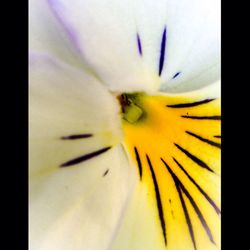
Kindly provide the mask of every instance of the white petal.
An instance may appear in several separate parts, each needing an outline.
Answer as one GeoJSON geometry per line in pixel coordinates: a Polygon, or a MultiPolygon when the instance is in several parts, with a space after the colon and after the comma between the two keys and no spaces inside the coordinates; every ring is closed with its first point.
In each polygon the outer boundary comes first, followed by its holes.
{"type": "Polygon", "coordinates": [[[122,91],[153,91],[158,89],[161,83],[161,89],[169,91],[183,91],[195,89],[206,85],[219,78],[220,42],[220,2],[215,0],[182,0],[178,1],[172,0],[151,1],[147,0],[130,0],[122,1],[108,0],[104,1],[94,0],[87,0],[83,1],[75,0],[70,1],[64,0],[48,0],[55,14],[64,26],[69,27],[75,31],[78,48],[89,65],[93,67],[98,76],[108,85],[111,90],[122,91]],[[162,44],[165,29],[166,40],[164,58],[164,63],[160,67],[162,44]],[[138,45],[138,35],[140,39],[141,50],[138,45]],[[182,72],[176,78],[172,79],[178,72],[182,72]],[[191,81],[201,75],[198,81],[191,81]],[[212,67],[216,69],[211,71],[212,67]]]}
{"type": "Polygon", "coordinates": [[[39,193],[34,186],[34,182],[30,181],[30,193],[31,197],[29,207],[29,227],[30,249],[35,250],[41,249],[46,250],[103,250],[108,249],[113,239],[127,203],[127,199],[132,187],[131,171],[128,166],[123,150],[119,147],[116,147],[100,157],[78,167],[59,169],[46,176],[41,176],[35,179],[36,185],[40,186],[39,193]]]}
{"type": "Polygon", "coordinates": [[[206,0],[202,1],[196,0],[182,0],[178,1],[172,0],[163,0],[157,1],[143,0],[139,0],[136,5],[137,21],[137,26],[140,33],[141,39],[144,43],[144,55],[143,57],[147,64],[157,72],[160,73],[160,61],[164,32],[165,30],[165,46],[164,61],[161,73],[161,89],[170,92],[181,92],[193,90],[209,84],[219,78],[220,69],[220,2],[215,0],[206,0]],[[199,76],[201,77],[197,81],[193,79],[199,76]]]}
{"type": "Polygon", "coordinates": [[[45,160],[50,164],[47,168],[52,170],[56,169],[62,164],[81,154],[87,153],[113,145],[120,141],[121,135],[119,124],[119,109],[117,101],[106,91],[104,87],[93,78],[85,73],[67,67],[46,56],[41,56],[33,55],[31,59],[29,96],[30,100],[30,106],[29,110],[30,116],[30,147],[32,154],[31,171],[38,171],[41,167],[44,171],[45,160]],[[80,134],[93,134],[93,137],[80,140],[61,140],[62,137],[80,134]],[[40,157],[44,161],[37,161],[40,157]]]}
{"type": "Polygon", "coordinates": [[[135,190],[134,195],[131,201],[130,201],[128,209],[126,211],[126,215],[122,225],[117,236],[114,241],[111,250],[148,250],[159,249],[161,250],[166,248],[162,239],[162,234],[156,220],[157,214],[152,206],[153,202],[148,202],[148,191],[146,187],[142,187],[140,183],[135,190]]]}
{"type": "Polygon", "coordinates": [[[64,61],[74,65],[78,67],[83,67],[83,63],[78,57],[78,52],[72,44],[74,43],[73,34],[71,35],[69,31],[67,35],[63,26],[59,23],[48,5],[47,1],[41,0],[30,0],[29,3],[29,48],[31,51],[35,51],[43,53],[48,53],[57,57],[64,61]]]}
{"type": "Polygon", "coordinates": [[[193,90],[189,90],[189,88],[186,92],[180,93],[169,93],[159,92],[158,95],[165,96],[178,96],[183,97],[191,95],[191,96],[201,98],[221,98],[221,80],[216,80],[218,81],[211,81],[209,85],[201,87],[200,87],[197,89],[193,90]]]}
{"type": "Polygon", "coordinates": [[[75,0],[71,1],[63,1],[51,0],[49,3],[61,22],[72,28],[76,31],[78,44],[81,48],[83,56],[94,69],[99,77],[103,80],[111,90],[118,91],[123,91],[130,92],[140,90],[150,91],[159,87],[159,77],[154,71],[144,63],[142,58],[139,53],[137,43],[137,29],[134,16],[134,1],[115,1],[111,0],[105,1],[92,0],[82,1],[75,0]]]}
{"type": "Polygon", "coordinates": [[[114,147],[120,141],[121,135],[119,120],[119,108],[116,99],[106,91],[104,87],[93,78],[85,73],[71,68],[47,56],[33,55],[30,60],[31,65],[30,69],[29,110],[30,121],[29,130],[29,166],[30,228],[30,246],[31,250],[40,249],[66,250],[89,249],[102,250],[107,248],[112,238],[124,208],[131,184],[130,174],[124,154],[120,147],[114,147]],[[67,167],[59,167],[64,163],[81,156],[112,146],[110,150],[98,156],[67,167]],[[94,136],[71,141],[68,136],[92,134],[94,136]]]}

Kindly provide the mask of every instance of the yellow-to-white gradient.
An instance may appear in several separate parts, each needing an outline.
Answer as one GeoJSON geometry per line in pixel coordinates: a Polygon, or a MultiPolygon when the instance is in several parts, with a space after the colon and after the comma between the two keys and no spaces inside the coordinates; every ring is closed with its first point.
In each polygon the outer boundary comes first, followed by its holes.
{"type": "Polygon", "coordinates": [[[134,167],[138,167],[138,182],[135,193],[130,204],[116,241],[114,245],[114,250],[150,250],[154,249],[185,250],[191,250],[196,249],[201,250],[220,249],[220,134],[220,98],[206,98],[196,93],[190,93],[190,95],[180,96],[174,95],[156,96],[138,95],[136,102],[142,108],[144,115],[140,120],[132,124],[125,120],[123,121],[124,135],[124,143],[134,167]],[[183,107],[175,104],[188,104],[183,107]]]}

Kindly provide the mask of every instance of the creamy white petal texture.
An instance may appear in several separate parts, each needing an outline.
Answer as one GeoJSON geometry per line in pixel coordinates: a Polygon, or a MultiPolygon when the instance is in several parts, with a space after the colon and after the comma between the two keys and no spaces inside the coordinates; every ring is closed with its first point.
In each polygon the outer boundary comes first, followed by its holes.
{"type": "Polygon", "coordinates": [[[197,89],[219,78],[220,54],[220,1],[212,0],[162,0],[158,1],[144,0],[128,0],[124,1],[114,0],[101,1],[97,0],[48,0],[52,10],[59,21],[67,30],[74,30],[74,43],[87,63],[91,66],[98,76],[111,90],[131,92],[141,90],[150,92],[159,89],[175,92],[197,89]]]}
{"type": "Polygon", "coordinates": [[[74,44],[73,33],[68,31],[70,33],[65,33],[65,27],[60,23],[58,21],[56,17],[52,12],[47,1],[45,0],[30,0],[29,3],[29,50],[44,53],[48,53],[57,57],[61,59],[65,62],[69,63],[77,67],[81,68],[85,65],[79,56],[79,51],[77,50],[77,46],[71,46],[74,44]],[[72,36],[69,35],[72,33],[72,36]]]}
{"type": "Polygon", "coordinates": [[[29,163],[30,167],[29,176],[29,227],[30,249],[63,250],[75,249],[100,250],[107,249],[114,236],[127,202],[128,196],[133,183],[133,175],[122,148],[116,145],[120,138],[119,110],[116,100],[92,77],[83,72],[72,69],[46,56],[31,55],[30,64],[29,114],[30,118],[29,131],[29,163]],[[86,157],[80,160],[81,155],[86,157]]]}
{"type": "Polygon", "coordinates": [[[207,98],[211,99],[216,98],[221,98],[221,81],[219,78],[219,80],[212,82],[207,86],[203,86],[203,87],[198,89],[192,90],[187,91],[183,93],[172,93],[158,92],[158,95],[161,96],[173,96],[171,97],[180,96],[187,96],[191,95],[197,97],[206,99],[207,98]]]}
{"type": "Polygon", "coordinates": [[[86,60],[93,68],[97,74],[111,90],[120,91],[127,91],[131,92],[144,89],[148,91],[155,90],[159,87],[159,78],[151,68],[144,64],[142,59],[138,51],[137,40],[137,31],[134,18],[134,5],[133,1],[79,1],[53,1],[49,1],[52,9],[60,22],[74,30],[78,46],[81,50],[82,54],[86,60]]]}

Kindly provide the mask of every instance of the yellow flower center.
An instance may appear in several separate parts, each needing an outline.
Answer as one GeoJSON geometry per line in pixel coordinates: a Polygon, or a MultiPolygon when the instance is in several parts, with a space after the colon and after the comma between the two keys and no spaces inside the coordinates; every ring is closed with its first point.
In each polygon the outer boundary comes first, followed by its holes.
{"type": "Polygon", "coordinates": [[[220,130],[220,99],[206,99],[195,96],[151,96],[142,93],[124,94],[119,97],[123,114],[124,143],[132,162],[138,169],[138,175],[141,185],[147,189],[149,203],[154,205],[155,211],[163,242],[173,246],[178,241],[185,240],[188,234],[190,239],[190,245],[187,249],[196,248],[197,245],[206,245],[208,249],[213,249],[214,244],[219,244],[220,202],[220,130]]]}

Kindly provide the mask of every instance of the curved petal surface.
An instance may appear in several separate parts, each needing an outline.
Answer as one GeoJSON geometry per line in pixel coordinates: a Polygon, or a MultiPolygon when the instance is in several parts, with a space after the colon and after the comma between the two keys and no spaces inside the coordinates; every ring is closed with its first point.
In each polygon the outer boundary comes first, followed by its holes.
{"type": "Polygon", "coordinates": [[[149,250],[153,249],[162,250],[166,249],[173,250],[211,250],[220,249],[220,163],[221,136],[220,129],[220,99],[218,95],[219,84],[215,84],[203,91],[196,91],[180,95],[138,96],[135,100],[145,112],[144,118],[133,124],[124,120],[125,140],[124,144],[131,159],[131,164],[136,168],[139,182],[119,233],[113,245],[113,250],[149,250]]]}
{"type": "Polygon", "coordinates": [[[71,68],[47,56],[33,55],[30,60],[30,90],[29,94],[30,104],[29,110],[30,114],[29,151],[29,208],[30,249],[41,249],[66,250],[73,249],[102,250],[107,248],[113,238],[123,212],[133,180],[122,147],[116,146],[120,141],[121,135],[119,123],[119,108],[115,99],[105,90],[103,86],[92,77],[83,72],[71,68]]]}
{"type": "Polygon", "coordinates": [[[81,1],[77,0],[48,0],[52,9],[60,22],[74,31],[77,42],[77,46],[87,63],[93,68],[100,79],[108,86],[110,90],[130,92],[137,91],[155,91],[159,89],[170,92],[176,91],[180,92],[197,89],[218,79],[220,72],[220,2],[215,0],[182,0],[178,1],[170,0],[153,1],[149,0],[130,0],[122,1],[108,0],[104,1],[92,0],[81,1]]]}
{"type": "Polygon", "coordinates": [[[75,67],[82,68],[82,67],[86,68],[82,60],[79,56],[79,51],[77,50],[77,46],[72,46],[74,43],[74,36],[73,32],[68,31],[65,34],[65,28],[62,24],[58,22],[55,15],[52,12],[47,1],[45,0],[30,0],[29,3],[29,51],[35,51],[41,53],[46,53],[55,56],[65,62],[75,66],[75,67]]]}

